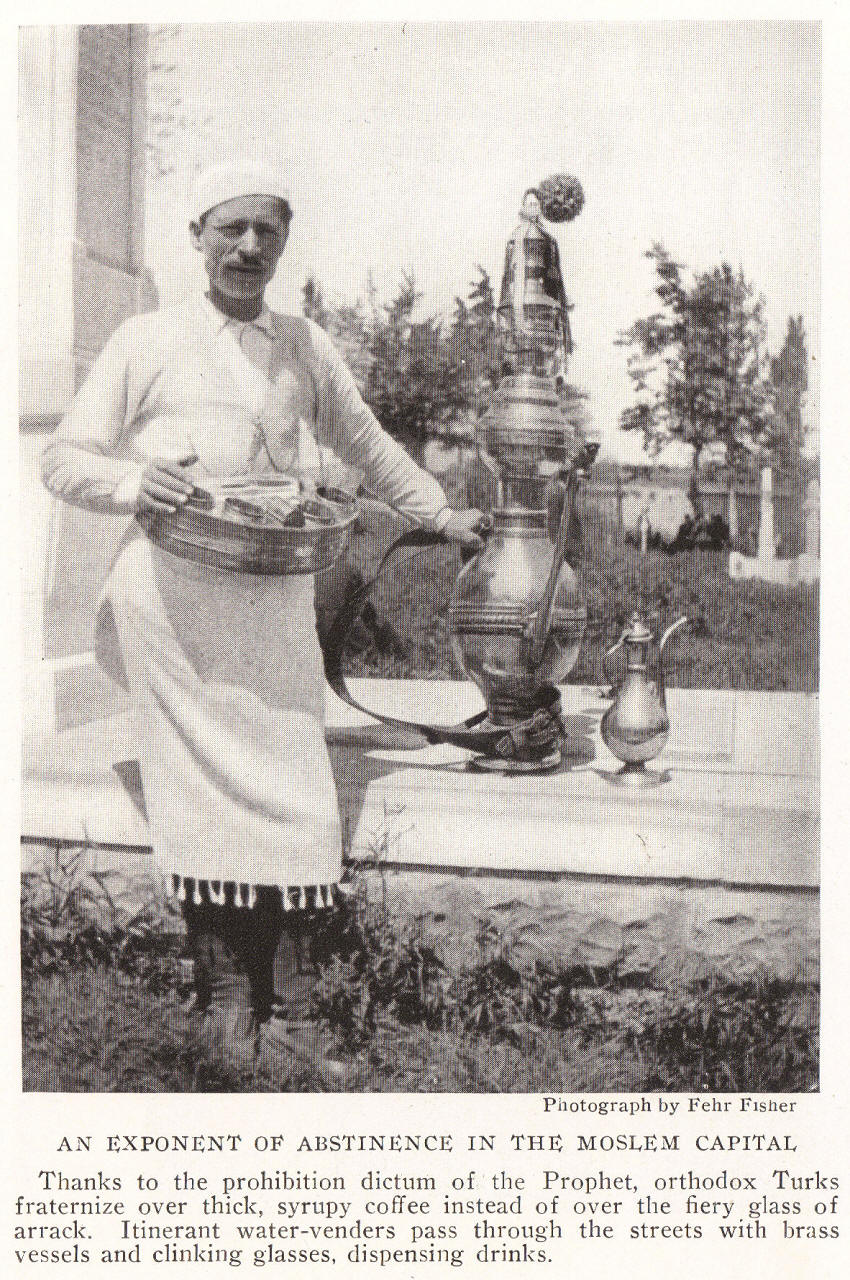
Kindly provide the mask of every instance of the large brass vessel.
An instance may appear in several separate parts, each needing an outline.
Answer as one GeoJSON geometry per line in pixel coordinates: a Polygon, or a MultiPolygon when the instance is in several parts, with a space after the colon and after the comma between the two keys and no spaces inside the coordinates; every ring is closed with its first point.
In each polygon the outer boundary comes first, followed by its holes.
{"type": "Polygon", "coordinates": [[[585,630],[586,613],[573,565],[578,542],[576,496],[580,472],[592,452],[566,417],[559,392],[571,346],[566,300],[555,239],[540,225],[543,214],[538,190],[526,192],[519,223],[508,243],[498,316],[505,372],[494,395],[492,407],[476,427],[478,452],[496,480],[496,501],[492,513],[492,532],[486,546],[459,574],[449,611],[449,625],[454,656],[485,696],[489,723],[515,727],[516,748],[510,760],[480,757],[478,767],[521,772],[558,768],[567,749],[563,719],[555,713],[548,721],[549,728],[524,736],[523,730],[542,706],[554,707],[553,689],[574,667],[585,630]]]}

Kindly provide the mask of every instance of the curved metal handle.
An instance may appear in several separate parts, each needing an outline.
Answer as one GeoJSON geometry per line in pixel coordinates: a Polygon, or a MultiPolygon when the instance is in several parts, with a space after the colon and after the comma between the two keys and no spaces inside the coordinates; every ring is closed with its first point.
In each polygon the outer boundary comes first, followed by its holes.
{"type": "Polygon", "coordinates": [[[669,639],[682,627],[687,624],[689,620],[687,616],[682,616],[665,630],[657,646],[655,668],[656,684],[663,701],[665,694],[665,686],[663,660],[663,650],[669,639]]]}
{"type": "Polygon", "coordinates": [[[550,630],[559,575],[565,560],[574,514],[574,506],[577,481],[573,472],[565,487],[564,500],[556,537],[552,564],[540,603],[529,628],[528,635],[527,662],[531,668],[536,668],[542,659],[544,647],[550,630]]]}
{"type": "MultiPolygon", "coordinates": [[[[492,532],[494,526],[493,517],[485,513],[482,517],[475,529],[475,531],[485,542],[492,532]]],[[[461,561],[465,565],[481,553],[482,548],[468,547],[462,546],[460,550],[461,561]]],[[[449,546],[449,540],[442,534],[438,536],[449,546]]]]}

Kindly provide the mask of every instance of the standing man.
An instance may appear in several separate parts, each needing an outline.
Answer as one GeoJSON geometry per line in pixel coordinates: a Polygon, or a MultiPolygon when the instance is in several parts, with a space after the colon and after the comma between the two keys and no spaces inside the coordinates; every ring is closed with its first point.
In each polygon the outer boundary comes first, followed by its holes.
{"type": "MultiPolygon", "coordinates": [[[[340,1074],[319,1050],[318,1030],[309,1020],[311,932],[318,913],[333,905],[341,868],[341,836],[336,794],[324,737],[324,677],[314,612],[312,576],[265,577],[210,568],[161,552],[131,520],[100,597],[96,626],[97,660],[132,694],[139,758],[153,846],[180,900],[188,932],[206,1046],[239,1070],[251,1068],[271,1013],[275,956],[284,973],[290,1052],[313,1057],[327,1077],[340,1074]]],[[[275,172],[255,166],[216,166],[196,181],[189,224],[193,246],[203,255],[209,282],[207,295],[127,321],[112,335],[44,454],[43,480],[56,497],[112,516],[174,511],[206,476],[298,471],[305,438],[311,437],[364,474],[369,487],[407,517],[468,547],[480,545],[475,529],[481,513],[450,511],[441,488],[379,427],[327,334],[309,320],[272,313],[263,298],[287,241],[292,213],[288,189],[275,172]]]]}

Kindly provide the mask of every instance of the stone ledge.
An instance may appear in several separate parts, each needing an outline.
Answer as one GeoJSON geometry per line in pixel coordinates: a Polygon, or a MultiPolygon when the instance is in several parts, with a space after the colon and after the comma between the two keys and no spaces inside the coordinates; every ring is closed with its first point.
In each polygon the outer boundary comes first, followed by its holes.
{"type": "MultiPolygon", "coordinates": [[[[465,752],[447,746],[400,750],[398,734],[328,697],[328,735],[347,839],[354,859],[371,859],[377,852],[384,863],[440,871],[536,877],[703,884],[809,891],[818,885],[817,744],[817,699],[809,695],[673,690],[669,698],[673,727],[670,744],[656,766],[671,770],[668,784],[639,794],[614,788],[608,780],[616,765],[598,738],[598,723],[606,704],[595,688],[567,687],[563,698],[577,753],[558,774],[539,777],[509,777],[468,773],[465,752]]],[[[138,847],[149,844],[144,804],[126,716],[116,715],[61,733],[32,729],[24,743],[23,830],[25,836],[138,847]]],[[[356,695],[368,704],[405,718],[452,723],[480,708],[479,693],[466,682],[352,681],[356,695]]]]}
{"type": "Polygon", "coordinates": [[[496,877],[445,877],[413,871],[365,870],[362,875],[366,897],[388,912],[402,933],[407,932],[432,948],[452,971],[480,960],[480,929],[487,924],[491,949],[503,943],[514,967],[528,971],[540,963],[557,970],[578,967],[607,971],[615,967],[620,977],[639,979],[666,957],[687,955],[690,963],[741,975],[766,972],[785,979],[815,985],[819,972],[819,905],[817,893],[801,895],[706,886],[563,880],[552,883],[507,881],[496,877]]]}
{"type": "MultiPolygon", "coordinates": [[[[527,973],[540,964],[558,972],[581,968],[603,974],[615,970],[620,980],[640,985],[666,957],[681,965],[686,956],[688,972],[711,971],[737,976],[767,974],[812,986],[819,980],[818,895],[687,884],[611,881],[571,877],[548,878],[360,867],[354,882],[360,902],[389,924],[396,936],[433,949],[447,969],[454,972],[480,964],[482,936],[491,952],[503,950],[514,967],[527,973]]],[[[165,894],[163,878],[149,852],[119,848],[65,848],[25,841],[23,851],[26,899],[36,906],[45,895],[52,902],[56,885],[77,890],[77,911],[107,931],[127,926],[141,915],[167,933],[183,933],[182,917],[165,894]]]]}

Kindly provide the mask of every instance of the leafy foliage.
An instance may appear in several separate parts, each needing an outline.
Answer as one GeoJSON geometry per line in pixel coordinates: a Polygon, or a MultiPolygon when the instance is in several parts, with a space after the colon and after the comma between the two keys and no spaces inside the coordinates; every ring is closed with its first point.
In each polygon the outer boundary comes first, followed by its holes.
{"type": "Polygon", "coordinates": [[[769,448],[772,408],[765,347],[764,299],[754,295],[754,291],[741,270],[736,273],[725,263],[698,276],[689,296],[689,316],[685,368],[686,399],[684,422],[690,425],[693,442],[700,447],[707,443],[721,443],[733,470],[769,448]]]}
{"type": "Polygon", "coordinates": [[[109,965],[125,976],[141,980],[152,990],[163,990],[173,985],[176,973],[171,942],[174,926],[166,927],[162,901],[150,891],[140,902],[138,892],[128,907],[110,893],[110,875],[91,872],[85,846],[58,846],[43,858],[40,873],[25,876],[22,881],[20,919],[21,961],[23,972],[50,974],[66,971],[76,965],[109,965]]]}
{"type": "Polygon", "coordinates": [[[786,334],[781,350],[770,362],[770,375],[773,386],[776,415],[774,425],[774,450],[780,469],[794,474],[800,466],[801,454],[805,433],[803,413],[808,385],[808,355],[803,318],[799,315],[788,317],[786,334]]]}
{"type": "Polygon", "coordinates": [[[302,289],[302,308],[304,316],[312,320],[322,328],[327,329],[330,318],[330,314],[325,306],[321,288],[314,276],[309,275],[302,289]]]}
{"type": "Polygon", "coordinates": [[[415,323],[412,317],[420,297],[412,275],[404,274],[396,297],[380,310],[375,305],[367,340],[370,362],[363,390],[364,398],[386,430],[416,455],[440,423],[460,412],[466,406],[459,369],[443,336],[441,323],[433,317],[415,323]]]}
{"type": "Polygon", "coordinates": [[[744,982],[715,977],[695,984],[666,1006],[648,1026],[632,1034],[632,1043],[647,1063],[646,1089],[666,1091],[693,1090],[770,1092],[817,1087],[817,1055],[810,1028],[802,1021],[792,986],[781,979],[760,977],[744,982]]]}
{"type": "MultiPolygon", "coordinates": [[[[451,947],[439,949],[423,917],[402,917],[388,907],[386,893],[370,899],[361,880],[349,910],[348,949],[325,968],[319,1006],[353,1050],[370,1044],[388,1022],[461,1037],[482,1036],[532,1053],[545,1027],[571,1033],[584,1048],[618,1047],[636,1066],[634,1088],[682,1090],[788,1090],[817,1087],[816,1013],[809,990],[791,976],[779,977],[758,959],[714,961],[684,945],[674,925],[653,954],[637,955],[632,947],[613,953],[603,946],[599,964],[561,960],[550,950],[544,955],[533,943],[540,930],[540,912],[521,912],[499,922],[492,912],[479,915],[472,959],[450,963],[451,947]]],[[[586,920],[584,957],[592,956],[600,922],[586,920]]]]}
{"type": "MultiPolygon", "coordinates": [[[[769,455],[772,445],[773,393],[765,344],[764,302],[742,272],[725,264],[697,274],[689,286],[682,277],[683,267],[658,242],[644,255],[654,263],[658,281],[655,291],[662,309],[634,322],[616,341],[630,349],[627,364],[635,399],[621,414],[621,428],[642,431],[649,454],[656,454],[673,438],[692,444],[694,476],[701,455],[708,445],[721,446],[729,465],[730,484],[737,470],[769,455]]],[[[698,493],[692,483],[692,498],[699,511],[698,493]]]]}
{"type": "Polygon", "coordinates": [[[455,297],[455,313],[448,339],[448,344],[460,373],[464,396],[465,407],[477,418],[488,408],[501,373],[501,360],[497,336],[495,296],[489,275],[482,265],[477,265],[478,278],[470,284],[467,300],[455,297]]]}
{"type": "MultiPolygon", "coordinates": [[[[471,423],[488,409],[502,370],[497,330],[494,289],[486,269],[478,265],[466,299],[456,298],[453,321],[447,329],[437,317],[415,318],[421,295],[411,274],[403,273],[394,296],[388,303],[379,303],[373,284],[368,285],[368,303],[326,305],[319,282],[310,276],[303,289],[303,312],[329,331],[350,366],[364,398],[384,428],[418,457],[428,438],[454,435],[461,423],[461,435],[469,433],[471,423]]],[[[569,384],[560,391],[569,420],[580,427],[587,419],[587,395],[569,384]]]]}
{"type": "Polygon", "coordinates": [[[639,320],[617,338],[617,344],[632,348],[626,362],[636,401],[622,413],[620,424],[624,430],[641,430],[648,450],[655,453],[679,431],[684,401],[683,360],[687,331],[687,291],[681,277],[682,264],[675,262],[661,243],[655,243],[645,255],[654,263],[658,279],[655,291],[663,309],[639,320]]]}

